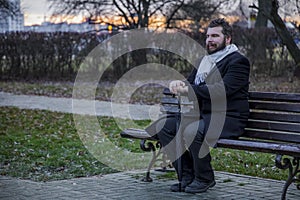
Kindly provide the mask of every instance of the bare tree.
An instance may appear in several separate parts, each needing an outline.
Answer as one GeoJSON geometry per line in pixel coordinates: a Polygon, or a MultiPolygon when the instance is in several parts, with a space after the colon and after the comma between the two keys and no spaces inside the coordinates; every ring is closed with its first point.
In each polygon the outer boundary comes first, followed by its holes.
{"type": "Polygon", "coordinates": [[[56,17],[57,16],[65,16],[69,18],[70,17],[81,15],[85,16],[87,18],[91,19],[101,13],[103,13],[104,17],[107,12],[107,7],[111,6],[113,3],[109,0],[104,0],[100,1],[94,0],[71,0],[73,1],[67,0],[46,0],[48,1],[50,5],[49,7],[52,11],[52,16],[56,17]]]}
{"type": "MultiPolygon", "coordinates": [[[[164,13],[168,12],[170,7],[176,11],[176,7],[180,7],[185,0],[72,0],[74,1],[66,0],[48,0],[50,3],[50,7],[55,11],[52,15],[77,15],[81,14],[86,16],[90,19],[94,20],[100,23],[103,22],[110,24],[121,26],[124,29],[147,28],[150,24],[151,18],[159,19],[160,16],[164,16],[164,13]],[[119,20],[112,20],[111,21],[112,17],[119,17],[119,20]]],[[[147,63],[147,51],[143,49],[138,50],[130,53],[132,60],[132,66],[136,66],[147,63]]],[[[125,67],[120,63],[124,62],[120,59],[115,62],[113,66],[120,67],[125,67]]]]}
{"type": "Polygon", "coordinates": [[[218,1],[218,3],[212,2],[214,1],[198,0],[192,0],[188,1],[182,1],[181,5],[176,7],[172,10],[171,8],[171,11],[178,9],[177,12],[172,12],[167,17],[166,15],[167,21],[167,28],[171,28],[171,23],[176,24],[176,21],[180,21],[187,20],[193,21],[194,26],[195,27],[191,29],[194,29],[197,33],[201,27],[201,26],[200,22],[209,20],[213,15],[217,13],[218,8],[223,4],[223,1],[218,1]]]}
{"type": "MultiPolygon", "coordinates": [[[[268,17],[262,12],[258,12],[256,20],[255,25],[256,28],[267,27],[268,21],[268,17]]],[[[265,0],[258,0],[258,4],[261,9],[262,7],[261,11],[262,10],[266,8],[272,7],[272,2],[268,0],[267,1],[265,0]]]]}
{"type": "Polygon", "coordinates": [[[108,23],[121,23],[114,21],[110,21],[106,20],[113,16],[117,16],[121,17],[123,21],[121,22],[123,26],[127,29],[148,27],[150,18],[156,16],[163,15],[163,13],[168,12],[168,8],[173,7],[180,6],[184,0],[119,0],[79,0],[75,0],[71,1],[67,0],[48,0],[51,6],[55,11],[52,15],[59,15],[63,14],[68,15],[77,15],[81,14],[86,15],[90,18],[96,19],[108,23]]]}
{"type": "MultiPolygon", "coordinates": [[[[296,73],[300,72],[300,50],[297,46],[294,40],[281,17],[279,15],[279,1],[277,0],[262,0],[258,2],[260,3],[257,7],[254,3],[251,7],[258,9],[258,12],[262,15],[266,17],[271,21],[275,28],[284,45],[286,45],[286,46],[294,60],[297,68],[295,73],[296,73]]],[[[296,1],[297,5],[298,5],[299,1],[296,1]]]]}
{"type": "MultiPolygon", "coordinates": [[[[300,1],[298,0],[277,0],[278,7],[277,14],[282,16],[284,18],[289,17],[287,16],[299,15],[300,11],[300,1]]],[[[267,27],[267,22],[269,18],[263,13],[265,12],[258,12],[255,27],[267,27]]],[[[268,0],[258,0],[258,7],[263,9],[260,10],[265,10],[271,8],[272,8],[272,1],[268,0]]],[[[256,7],[255,5],[254,8],[256,7]]]]}
{"type": "Polygon", "coordinates": [[[3,9],[9,10],[9,0],[0,0],[0,8],[3,9]]]}
{"type": "Polygon", "coordinates": [[[126,24],[129,24],[129,28],[133,28],[148,27],[150,18],[153,17],[163,16],[164,13],[168,11],[168,8],[172,7],[176,8],[181,6],[183,0],[175,1],[177,0],[134,0],[136,1],[128,0],[113,0],[113,4],[117,9],[118,13],[120,13],[119,16],[125,18],[126,24]]]}
{"type": "MultiPolygon", "coordinates": [[[[11,1],[7,0],[0,0],[0,11],[1,9],[3,13],[4,12],[9,15],[11,15],[16,14],[14,13],[18,10],[17,9],[13,3],[11,1]]],[[[0,16],[0,18],[2,17],[4,16],[0,16]]]]}

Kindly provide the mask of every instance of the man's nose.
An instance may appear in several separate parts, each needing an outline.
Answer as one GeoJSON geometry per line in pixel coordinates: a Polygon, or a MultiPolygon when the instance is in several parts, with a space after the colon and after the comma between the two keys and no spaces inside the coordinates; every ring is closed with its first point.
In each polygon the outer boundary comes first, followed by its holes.
{"type": "Polygon", "coordinates": [[[207,36],[206,41],[208,42],[213,41],[211,36],[207,36]]]}

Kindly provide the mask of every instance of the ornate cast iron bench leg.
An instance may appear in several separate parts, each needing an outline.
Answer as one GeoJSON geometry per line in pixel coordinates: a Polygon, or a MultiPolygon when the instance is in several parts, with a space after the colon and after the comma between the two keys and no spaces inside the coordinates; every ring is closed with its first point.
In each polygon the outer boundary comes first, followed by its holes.
{"type": "Polygon", "coordinates": [[[288,158],[284,158],[282,161],[282,155],[278,155],[276,156],[276,160],[275,162],[277,167],[284,170],[288,168],[289,170],[289,174],[283,189],[282,195],[281,199],[284,200],[286,199],[286,195],[288,187],[294,182],[298,182],[296,184],[298,190],[300,190],[300,174],[297,174],[300,172],[299,167],[299,162],[300,158],[298,157],[294,157],[292,161],[288,158]]]}
{"type": "Polygon", "coordinates": [[[146,175],[142,180],[142,181],[147,182],[152,182],[153,180],[150,176],[150,171],[152,167],[157,160],[157,159],[162,152],[161,145],[159,141],[156,141],[156,142],[155,146],[153,143],[146,140],[141,140],[140,145],[140,146],[143,151],[152,152],[152,157],[149,163],[147,170],[146,175]],[[155,150],[158,149],[158,151],[155,150]]]}
{"type": "Polygon", "coordinates": [[[162,158],[157,160],[157,161],[161,161],[161,169],[155,169],[155,171],[166,172],[173,171],[175,170],[171,170],[167,168],[173,168],[171,161],[169,161],[169,160],[166,153],[164,149],[162,149],[161,155],[162,153],[162,158]]]}

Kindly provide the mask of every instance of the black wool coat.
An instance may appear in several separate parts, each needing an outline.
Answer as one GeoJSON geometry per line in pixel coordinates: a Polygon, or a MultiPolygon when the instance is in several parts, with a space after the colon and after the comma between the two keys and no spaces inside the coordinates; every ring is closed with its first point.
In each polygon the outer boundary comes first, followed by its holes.
{"type": "Polygon", "coordinates": [[[215,66],[208,75],[204,83],[197,85],[193,84],[197,71],[195,67],[187,79],[189,89],[188,96],[190,100],[194,101],[194,105],[200,109],[200,118],[204,120],[205,124],[205,134],[212,134],[221,138],[232,138],[241,136],[243,134],[247,121],[249,113],[248,95],[249,84],[250,64],[247,58],[238,52],[235,52],[228,55],[220,61],[215,66]]]}

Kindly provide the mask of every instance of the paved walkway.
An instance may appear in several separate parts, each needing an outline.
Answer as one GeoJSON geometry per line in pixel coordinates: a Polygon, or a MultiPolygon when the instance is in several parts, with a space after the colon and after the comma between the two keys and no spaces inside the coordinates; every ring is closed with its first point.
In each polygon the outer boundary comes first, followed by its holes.
{"type": "MultiPolygon", "coordinates": [[[[121,200],[131,200],[135,199],[152,200],[163,199],[161,200],[186,199],[234,199],[238,200],[255,199],[266,199],[275,200],[280,198],[283,182],[246,176],[221,172],[216,172],[216,186],[210,189],[205,193],[199,194],[175,193],[169,190],[170,185],[176,182],[175,180],[167,180],[155,178],[160,172],[156,172],[151,176],[155,180],[150,183],[142,182],[139,177],[143,176],[142,172],[123,172],[121,173],[111,174],[107,175],[90,177],[48,182],[36,182],[0,176],[0,199],[11,200],[23,199],[34,200],[62,199],[65,200],[84,199],[91,200],[89,199],[108,200],[112,199],[121,200]]],[[[296,190],[295,186],[291,186],[288,192],[287,199],[295,200],[300,198],[300,192],[296,190]]]]}
{"type": "MultiPolygon", "coordinates": [[[[222,172],[216,172],[216,179],[217,185],[213,188],[202,194],[173,193],[169,191],[169,186],[177,181],[160,179],[158,175],[162,173],[154,171],[152,178],[154,178],[154,182],[150,183],[141,182],[140,180],[143,175],[143,171],[132,171],[130,172],[123,172],[101,176],[97,176],[85,178],[79,178],[59,181],[43,182],[36,182],[8,177],[0,176],[0,199],[11,200],[21,199],[30,200],[39,199],[43,200],[50,199],[61,199],[65,200],[82,199],[97,199],[101,200],[110,199],[141,199],[145,200],[160,199],[164,200],[171,199],[268,199],[272,200],[276,199],[280,199],[282,188],[285,182],[241,175],[222,172]]],[[[7,93],[0,92],[0,106],[15,106],[28,109],[45,109],[55,111],[73,113],[71,99],[20,95],[14,95],[7,93]]],[[[296,189],[296,185],[291,185],[288,191],[287,199],[300,199],[300,191],[296,189]]],[[[111,113],[104,111],[109,106],[107,102],[95,102],[96,107],[102,112],[97,113],[103,115],[112,116],[111,113]]],[[[144,113],[144,117],[135,115],[138,118],[148,118],[152,116],[146,113],[152,110],[151,106],[145,110],[140,107],[131,105],[131,109],[137,109],[136,112],[144,113]]]]}
{"type": "Polygon", "coordinates": [[[33,109],[48,110],[67,113],[84,114],[94,115],[101,116],[113,116],[121,118],[130,118],[135,120],[150,119],[155,118],[159,113],[159,106],[157,105],[152,106],[146,105],[140,105],[124,104],[101,101],[77,100],[73,100],[70,98],[54,98],[43,96],[17,95],[12,94],[10,93],[0,92],[0,106],[14,106],[25,109],[33,109]]]}

